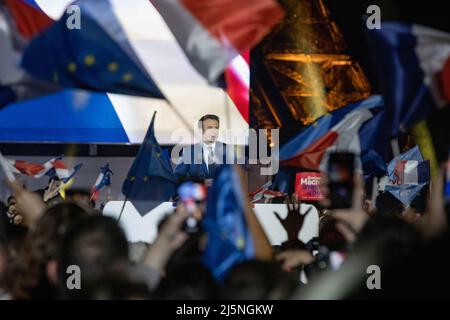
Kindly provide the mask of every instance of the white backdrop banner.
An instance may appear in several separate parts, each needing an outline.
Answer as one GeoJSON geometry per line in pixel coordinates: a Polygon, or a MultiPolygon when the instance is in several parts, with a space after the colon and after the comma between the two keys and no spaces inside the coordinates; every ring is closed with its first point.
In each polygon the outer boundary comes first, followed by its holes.
{"type": "MultiPolygon", "coordinates": [[[[164,202],[143,217],[135,209],[131,202],[127,202],[124,209],[120,222],[126,233],[129,242],[137,242],[141,241],[149,243],[153,242],[157,235],[157,227],[160,220],[166,215],[171,213],[175,208],[172,202],[164,202]]],[[[278,245],[287,240],[287,235],[285,230],[276,217],[273,212],[276,211],[284,219],[287,214],[287,207],[283,204],[255,204],[254,210],[257,217],[268,237],[271,245],[278,245]]],[[[303,227],[299,234],[299,239],[306,243],[313,237],[318,235],[319,218],[317,209],[313,205],[301,204],[301,212],[304,213],[311,207],[313,208],[305,218],[303,227]]],[[[123,205],[123,201],[112,201],[107,203],[103,210],[103,214],[118,219],[121,210],[123,205]]]]}

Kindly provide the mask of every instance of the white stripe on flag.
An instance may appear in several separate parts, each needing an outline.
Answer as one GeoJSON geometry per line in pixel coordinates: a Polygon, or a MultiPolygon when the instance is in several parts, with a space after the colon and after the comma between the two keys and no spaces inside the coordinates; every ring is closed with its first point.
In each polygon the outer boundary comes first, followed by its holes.
{"type": "Polygon", "coordinates": [[[404,175],[404,179],[403,184],[418,184],[418,169],[417,171],[418,165],[418,161],[414,160],[407,160],[405,164],[404,175]]]}
{"type": "Polygon", "coordinates": [[[20,82],[24,78],[25,73],[22,69],[18,67],[20,60],[21,56],[20,52],[17,51],[14,46],[12,33],[13,31],[8,23],[9,19],[2,10],[0,7],[0,50],[1,54],[0,65],[0,70],[1,80],[0,84],[8,84],[20,82]]]}
{"type": "Polygon", "coordinates": [[[235,71],[242,83],[244,83],[249,89],[250,85],[250,69],[248,64],[246,60],[240,55],[238,55],[232,60],[231,64],[231,68],[235,71]]]}
{"type": "Polygon", "coordinates": [[[73,171],[73,170],[59,168],[57,169],[56,170],[56,174],[59,179],[63,179],[69,177],[70,175],[73,171]]]}
{"type": "Polygon", "coordinates": [[[98,177],[97,178],[97,179],[94,184],[94,187],[97,188],[97,185],[98,187],[103,179],[104,175],[103,173],[100,173],[98,177]]]}
{"type": "Polygon", "coordinates": [[[5,159],[9,169],[14,173],[18,174],[22,174],[21,173],[15,166],[15,160],[11,160],[5,159]]]}
{"type": "Polygon", "coordinates": [[[419,61],[420,67],[424,74],[424,83],[428,86],[436,104],[440,107],[444,107],[447,103],[443,98],[440,92],[439,85],[436,81],[436,74],[443,70],[444,65],[450,56],[450,34],[445,32],[419,25],[412,25],[412,33],[416,38],[417,42],[415,50],[415,53],[419,61]]]}
{"type": "Polygon", "coordinates": [[[232,44],[221,43],[207,30],[196,19],[178,0],[158,0],[151,2],[154,6],[161,14],[182,48],[183,48],[194,67],[207,79],[212,82],[216,80],[223,72],[226,67],[237,54],[232,44]]]}
{"type": "Polygon", "coordinates": [[[359,109],[349,113],[338,123],[330,130],[337,133],[338,135],[336,142],[327,149],[321,161],[320,168],[319,166],[320,171],[326,171],[328,163],[329,155],[332,152],[351,152],[356,154],[355,164],[356,172],[358,173],[362,173],[362,165],[359,156],[361,149],[359,135],[359,131],[363,123],[364,123],[373,117],[372,112],[368,109],[359,109]]]}

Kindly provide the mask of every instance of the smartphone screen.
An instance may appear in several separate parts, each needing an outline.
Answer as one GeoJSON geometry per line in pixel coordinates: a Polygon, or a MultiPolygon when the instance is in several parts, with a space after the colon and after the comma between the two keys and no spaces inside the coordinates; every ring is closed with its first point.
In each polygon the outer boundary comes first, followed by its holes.
{"type": "Polygon", "coordinates": [[[448,204],[450,204],[450,156],[446,163],[446,170],[444,185],[444,194],[445,202],[448,204]]]}
{"type": "Polygon", "coordinates": [[[350,208],[352,204],[354,179],[354,172],[355,156],[353,153],[343,152],[335,152],[330,154],[328,165],[328,182],[329,196],[331,204],[331,208],[350,208]]]}
{"type": "Polygon", "coordinates": [[[193,215],[195,208],[198,208],[205,201],[206,195],[206,190],[204,185],[198,183],[190,182],[185,182],[180,185],[178,189],[178,193],[179,201],[184,204],[187,210],[191,215],[187,219],[183,227],[183,230],[189,233],[197,233],[200,229],[200,221],[193,215]]]}

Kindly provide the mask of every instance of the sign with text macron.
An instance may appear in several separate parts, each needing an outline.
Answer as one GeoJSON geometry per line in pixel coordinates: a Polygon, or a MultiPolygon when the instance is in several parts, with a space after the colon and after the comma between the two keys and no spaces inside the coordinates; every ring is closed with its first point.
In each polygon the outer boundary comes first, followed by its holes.
{"type": "Polygon", "coordinates": [[[301,172],[296,174],[295,194],[296,194],[299,200],[308,201],[318,201],[323,199],[320,189],[320,185],[322,181],[321,173],[317,172],[301,172]]]}

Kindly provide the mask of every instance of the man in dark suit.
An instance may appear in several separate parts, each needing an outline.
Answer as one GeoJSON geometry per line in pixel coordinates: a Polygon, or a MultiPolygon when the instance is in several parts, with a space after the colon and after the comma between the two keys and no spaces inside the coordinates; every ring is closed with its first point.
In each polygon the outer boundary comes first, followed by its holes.
{"type": "MultiPolygon", "coordinates": [[[[199,120],[198,125],[202,133],[202,142],[200,143],[183,148],[182,158],[182,162],[175,167],[175,175],[179,181],[195,179],[196,180],[204,180],[206,185],[210,185],[218,168],[227,162],[227,148],[231,147],[217,140],[219,132],[219,126],[220,124],[218,116],[210,114],[205,115],[199,120]]],[[[229,155],[234,157],[233,152],[228,152],[229,155]]]]}

